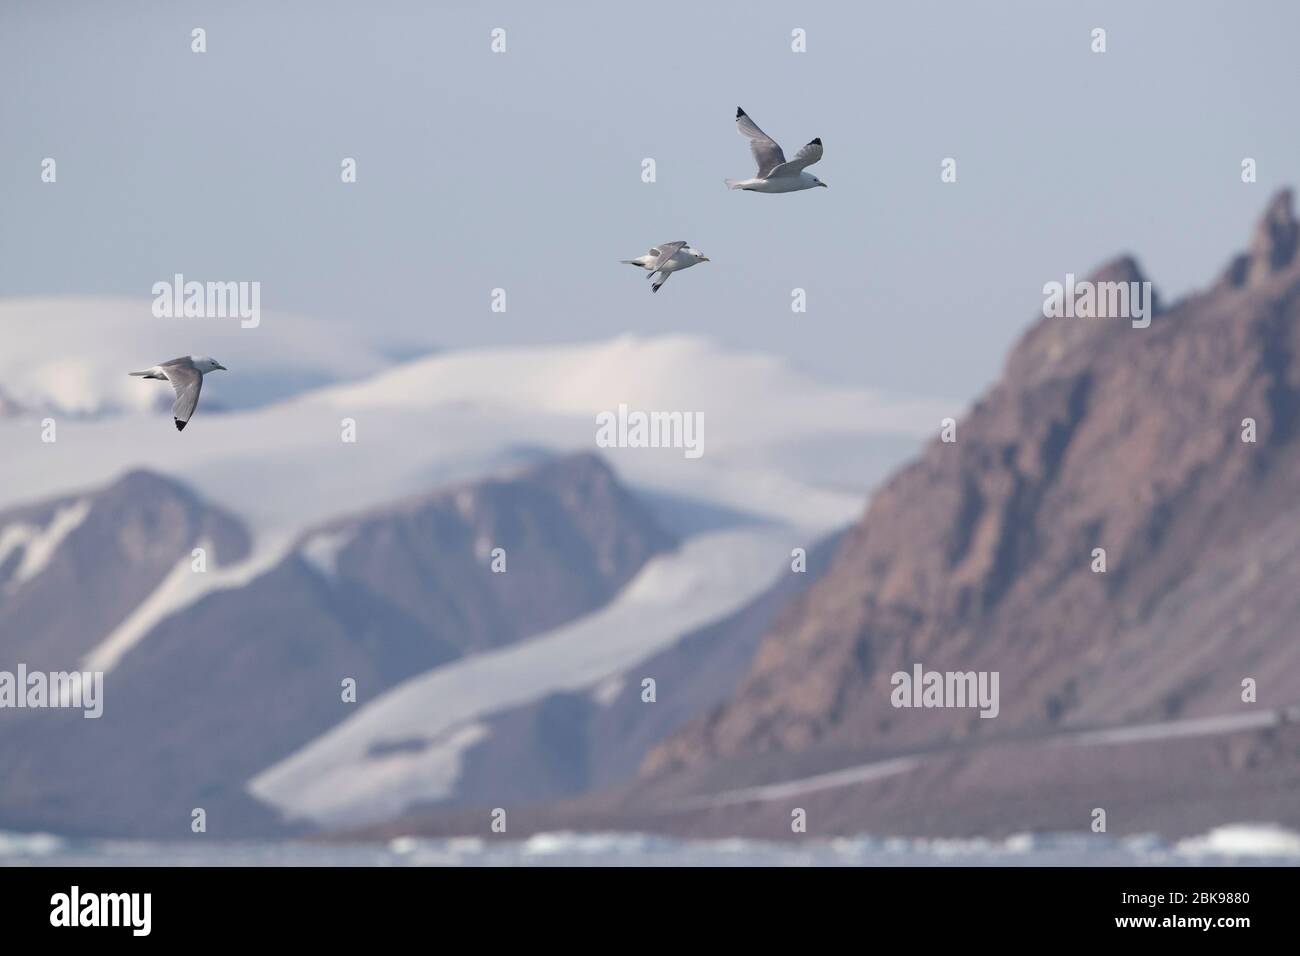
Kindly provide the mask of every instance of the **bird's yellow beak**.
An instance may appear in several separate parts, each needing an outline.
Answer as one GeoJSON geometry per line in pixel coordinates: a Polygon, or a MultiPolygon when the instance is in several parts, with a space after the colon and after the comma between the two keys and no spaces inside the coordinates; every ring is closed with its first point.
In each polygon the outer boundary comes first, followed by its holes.
{"type": "Polygon", "coordinates": [[[705,262],[712,261],[706,256],[701,256],[700,260],[701,262],[705,262]]]}

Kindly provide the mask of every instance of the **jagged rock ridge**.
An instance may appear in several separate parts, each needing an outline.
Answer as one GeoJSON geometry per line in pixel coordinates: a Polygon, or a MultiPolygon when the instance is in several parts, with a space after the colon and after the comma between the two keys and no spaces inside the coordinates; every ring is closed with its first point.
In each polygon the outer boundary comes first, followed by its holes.
{"type": "MultiPolygon", "coordinates": [[[[1241,678],[1266,674],[1273,705],[1300,702],[1300,655],[1286,635],[1300,608],[1275,581],[1300,576],[1300,554],[1264,541],[1278,526],[1299,527],[1300,483],[1300,261],[1291,193],[1285,190],[1269,204],[1248,251],[1229,266],[1224,283],[1163,309],[1146,330],[1116,319],[1042,318],[1011,352],[1002,378],[959,423],[957,443],[933,442],[878,493],[797,615],[768,634],[745,681],[731,700],[653,751],[643,767],[649,775],[760,754],[839,746],[888,750],[979,736],[1040,732],[1075,725],[1230,713],[1241,707],[1241,678]],[[890,675],[917,662],[938,670],[997,670],[1001,676],[1001,715],[985,721],[969,710],[897,710],[890,705],[890,675]],[[1244,617],[1231,626],[1213,596],[1231,585],[1244,617]],[[1106,549],[1107,572],[1091,572],[1092,551],[1106,549]],[[1257,443],[1241,441],[1246,418],[1256,422],[1257,443]],[[1256,553],[1274,554],[1284,567],[1260,566],[1256,553]],[[1231,569],[1255,569],[1242,582],[1231,569]]],[[[1126,257],[1104,267],[1091,278],[1143,281],[1135,261],[1126,257]]]]}

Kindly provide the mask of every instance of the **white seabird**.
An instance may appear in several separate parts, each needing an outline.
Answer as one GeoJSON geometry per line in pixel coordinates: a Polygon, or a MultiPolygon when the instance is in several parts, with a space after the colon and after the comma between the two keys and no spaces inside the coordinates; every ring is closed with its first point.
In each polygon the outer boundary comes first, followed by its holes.
{"type": "Polygon", "coordinates": [[[670,274],[710,260],[698,250],[688,245],[687,241],[676,241],[655,246],[651,248],[648,254],[620,262],[648,269],[650,279],[659,272],[659,279],[651,285],[652,292],[656,292],[667,280],[670,274]]]}
{"type": "Polygon", "coordinates": [[[770,193],[794,192],[827,185],[815,176],[805,171],[806,167],[819,161],[824,153],[820,137],[813,139],[800,150],[792,160],[787,161],[780,146],[759,128],[742,109],[738,107],[736,117],[738,132],[750,140],[751,150],[758,167],[756,177],[743,180],[725,179],[728,188],[770,193]]]}
{"type": "Polygon", "coordinates": [[[227,369],[211,357],[201,356],[184,356],[154,366],[147,370],[128,373],[132,375],[149,379],[168,380],[172,385],[177,395],[172,410],[177,431],[183,430],[195,411],[202,386],[203,376],[211,371],[227,369]]]}

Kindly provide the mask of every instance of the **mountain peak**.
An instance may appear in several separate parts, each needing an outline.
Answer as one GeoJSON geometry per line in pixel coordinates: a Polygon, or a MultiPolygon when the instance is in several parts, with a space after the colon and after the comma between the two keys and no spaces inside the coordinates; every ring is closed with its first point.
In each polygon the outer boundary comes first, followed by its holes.
{"type": "Polygon", "coordinates": [[[180,482],[168,476],[144,467],[136,467],[128,470],[111,483],[109,489],[137,492],[178,492],[187,497],[192,497],[192,492],[180,482]]]}
{"type": "MultiPolygon", "coordinates": [[[[1006,374],[1009,379],[1026,383],[1052,377],[1064,370],[1077,372],[1085,367],[1098,343],[1110,336],[1113,325],[1107,321],[1073,320],[1043,316],[1030,327],[1015,346],[1007,359],[1006,374]]],[[[1133,255],[1122,254],[1104,262],[1085,276],[1077,288],[1088,282],[1098,289],[1105,284],[1125,285],[1130,289],[1130,302],[1149,304],[1150,314],[1157,314],[1163,305],[1153,286],[1144,284],[1150,281],[1133,255]]]]}
{"type": "Polygon", "coordinates": [[[1295,256],[1300,230],[1293,209],[1293,195],[1291,189],[1283,189],[1276,194],[1267,207],[1253,234],[1250,256],[1252,261],[1251,282],[1255,283],[1257,277],[1261,279],[1290,265],[1295,256]]]}
{"type": "Polygon", "coordinates": [[[1137,283],[1147,281],[1147,277],[1142,271],[1135,257],[1129,254],[1124,254],[1106,262],[1093,271],[1087,278],[1094,283],[1110,282],[1137,283]]]}
{"type": "MultiPolygon", "coordinates": [[[[688,724],[646,757],[645,774],[782,752],[900,752],[907,746],[956,741],[989,725],[967,711],[901,713],[891,695],[893,675],[920,665],[999,673],[1003,704],[997,730],[1046,732],[1069,723],[1159,719],[1181,712],[1216,715],[1232,705],[1216,688],[1247,666],[1263,671],[1293,613],[1263,594],[1261,579],[1241,580],[1242,596],[1219,598],[1237,563],[1248,564],[1277,533],[1291,549],[1259,564],[1294,578],[1300,549],[1294,548],[1300,468],[1300,360],[1300,301],[1295,258],[1300,237],[1289,191],[1272,199],[1257,230],[1237,285],[1253,285],[1249,296],[1190,296],[1177,304],[1178,319],[1139,333],[1125,323],[1043,315],[1016,346],[1002,377],[963,417],[954,442],[933,438],[923,454],[873,493],[865,516],[848,532],[829,569],[770,631],[729,702],[688,724]],[[1229,600],[1268,609],[1226,638],[1212,601],[1229,600]],[[1259,418],[1259,446],[1237,431],[1259,418]],[[1087,557],[1109,552],[1112,563],[1104,575],[1087,557]],[[1202,649],[1213,642],[1225,655],[1212,664],[1202,649]]],[[[1092,273],[1093,282],[1146,282],[1133,257],[1121,256],[1092,273]]],[[[1300,688],[1300,671],[1287,671],[1287,694],[1300,688]]]]}
{"type": "Polygon", "coordinates": [[[1293,191],[1285,187],[1275,194],[1266,207],[1252,234],[1249,252],[1237,255],[1227,269],[1224,280],[1231,287],[1258,287],[1274,274],[1284,270],[1292,264],[1300,247],[1300,225],[1293,210],[1293,191]]]}

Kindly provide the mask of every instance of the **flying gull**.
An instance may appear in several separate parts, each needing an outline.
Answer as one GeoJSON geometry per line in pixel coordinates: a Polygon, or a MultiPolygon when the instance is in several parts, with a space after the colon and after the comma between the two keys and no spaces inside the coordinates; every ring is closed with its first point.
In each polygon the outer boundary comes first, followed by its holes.
{"type": "Polygon", "coordinates": [[[828,185],[804,170],[811,165],[822,159],[823,149],[820,137],[815,138],[803,147],[792,160],[787,161],[780,146],[759,128],[742,109],[738,107],[736,117],[738,132],[750,140],[751,150],[758,167],[756,177],[743,180],[724,180],[728,188],[771,193],[793,192],[828,185]]]}
{"type": "Polygon", "coordinates": [[[147,370],[128,373],[148,379],[168,380],[177,394],[172,410],[177,431],[183,430],[195,411],[202,385],[204,375],[215,370],[226,370],[224,366],[210,357],[184,356],[152,367],[147,370]]]}
{"type": "Polygon", "coordinates": [[[650,249],[648,254],[633,259],[619,260],[623,263],[645,268],[649,273],[648,278],[652,278],[659,272],[659,279],[651,285],[652,292],[657,292],[673,272],[682,270],[710,260],[698,250],[688,245],[687,241],[675,241],[655,246],[650,249]]]}

